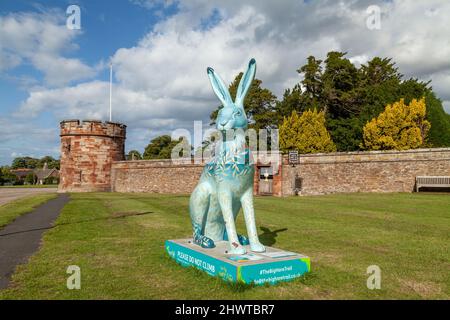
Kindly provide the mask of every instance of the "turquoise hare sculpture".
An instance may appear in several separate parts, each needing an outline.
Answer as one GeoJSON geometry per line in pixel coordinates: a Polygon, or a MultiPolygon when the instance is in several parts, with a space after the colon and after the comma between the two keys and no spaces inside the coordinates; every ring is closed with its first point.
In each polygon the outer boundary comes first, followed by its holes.
{"type": "Polygon", "coordinates": [[[249,124],[244,109],[243,102],[254,78],[256,70],[256,61],[252,58],[245,73],[242,77],[238,87],[235,101],[233,102],[228,89],[218,75],[211,67],[207,71],[213,90],[221,102],[223,107],[219,111],[216,121],[217,128],[222,136],[221,144],[213,160],[205,166],[199,182],[190,197],[190,213],[193,229],[193,242],[205,248],[214,248],[216,241],[228,241],[230,246],[228,254],[243,254],[247,252],[244,246],[250,244],[251,251],[258,252],[264,252],[265,248],[259,241],[256,227],[253,200],[254,165],[251,153],[245,142],[245,130],[249,124]],[[236,234],[235,220],[242,206],[248,237],[236,234]]]}

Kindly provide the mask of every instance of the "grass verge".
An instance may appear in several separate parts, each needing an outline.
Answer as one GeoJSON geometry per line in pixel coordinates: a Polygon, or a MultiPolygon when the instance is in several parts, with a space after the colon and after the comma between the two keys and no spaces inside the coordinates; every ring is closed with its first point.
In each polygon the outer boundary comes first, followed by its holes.
{"type": "MultiPolygon", "coordinates": [[[[191,233],[187,196],[143,194],[99,193],[71,194],[71,200],[64,208],[53,229],[45,234],[41,250],[31,258],[29,263],[18,268],[10,288],[0,291],[0,298],[5,299],[450,299],[450,265],[450,197],[445,194],[346,194],[309,197],[276,198],[262,197],[254,199],[261,241],[266,245],[302,253],[311,257],[312,273],[293,281],[272,286],[258,286],[230,285],[192,268],[183,268],[165,255],[164,240],[188,237],[191,233]],[[367,267],[378,264],[382,271],[381,290],[367,290],[367,267]],[[68,290],[66,286],[68,265],[78,265],[81,269],[81,290],[68,290]]],[[[239,232],[246,233],[241,213],[237,223],[239,232]]]]}
{"type": "Polygon", "coordinates": [[[0,228],[10,223],[19,216],[32,211],[36,207],[46,202],[51,199],[56,197],[58,195],[51,193],[45,193],[37,195],[28,196],[14,200],[6,204],[0,205],[0,228]]]}

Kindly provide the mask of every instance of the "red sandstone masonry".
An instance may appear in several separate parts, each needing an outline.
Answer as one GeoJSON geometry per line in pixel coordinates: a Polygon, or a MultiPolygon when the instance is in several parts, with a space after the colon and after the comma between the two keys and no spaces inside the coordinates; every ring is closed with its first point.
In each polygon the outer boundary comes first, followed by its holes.
{"type": "Polygon", "coordinates": [[[111,191],[111,165],[113,161],[124,160],[124,146],[126,135],[126,126],[122,124],[109,122],[104,123],[100,121],[92,120],[85,120],[81,122],[78,120],[65,120],[60,123],[61,149],[61,163],[59,192],[76,192],[107,191],[111,191]]]}

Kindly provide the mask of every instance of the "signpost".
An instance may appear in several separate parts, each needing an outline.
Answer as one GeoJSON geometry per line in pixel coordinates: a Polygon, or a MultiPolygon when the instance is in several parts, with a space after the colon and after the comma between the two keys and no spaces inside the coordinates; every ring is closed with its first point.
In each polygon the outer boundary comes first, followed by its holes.
{"type": "Polygon", "coordinates": [[[298,164],[298,151],[289,151],[288,160],[289,158],[289,164],[293,166],[296,166],[294,165],[298,164]]]}

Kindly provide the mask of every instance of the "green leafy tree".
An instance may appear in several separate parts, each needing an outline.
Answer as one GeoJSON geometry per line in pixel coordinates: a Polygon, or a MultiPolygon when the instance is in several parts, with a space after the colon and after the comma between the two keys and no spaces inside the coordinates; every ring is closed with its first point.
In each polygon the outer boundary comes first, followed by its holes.
{"type": "Polygon", "coordinates": [[[26,163],[25,158],[21,157],[17,157],[14,159],[13,160],[11,165],[12,169],[25,168],[27,164],[26,163]]]}
{"type": "Polygon", "coordinates": [[[366,63],[361,65],[360,71],[361,75],[361,84],[364,86],[380,85],[391,81],[395,84],[399,84],[401,80],[402,76],[399,72],[395,64],[390,58],[385,58],[375,57],[366,63]]]}
{"type": "Polygon", "coordinates": [[[16,176],[12,173],[10,172],[11,168],[7,166],[3,166],[1,169],[2,173],[3,184],[7,183],[10,184],[16,184],[18,180],[16,176]]]}
{"type": "Polygon", "coordinates": [[[362,118],[362,123],[375,117],[382,112],[387,104],[400,100],[399,89],[401,82],[402,75],[398,71],[398,69],[392,61],[392,59],[376,57],[361,66],[359,70],[361,81],[361,86],[360,90],[361,98],[361,111],[360,118],[362,118]]]}
{"type": "Polygon", "coordinates": [[[339,151],[346,151],[359,150],[363,140],[363,125],[384,111],[386,105],[391,104],[403,98],[407,105],[414,99],[425,97],[426,107],[426,118],[431,124],[428,139],[429,145],[439,147],[450,146],[450,115],[446,114],[442,106],[442,102],[434,94],[429,82],[421,82],[416,79],[402,80],[402,76],[392,59],[376,57],[357,68],[345,57],[345,53],[339,52],[329,52],[322,72],[320,60],[309,56],[307,64],[298,70],[304,77],[302,84],[305,89],[297,105],[288,103],[279,104],[280,117],[285,116],[294,110],[298,111],[299,107],[306,110],[308,105],[314,104],[320,110],[326,110],[327,126],[333,139],[339,151]]]}
{"type": "Polygon", "coordinates": [[[303,74],[304,78],[301,82],[305,89],[303,95],[304,104],[310,107],[310,109],[321,109],[321,99],[323,94],[322,71],[322,65],[321,67],[322,60],[318,60],[313,56],[309,56],[307,59],[307,64],[303,66],[297,70],[298,73],[303,74]]]}
{"type": "MultiPolygon", "coordinates": [[[[172,151],[178,144],[179,147],[181,143],[185,144],[182,146],[184,150],[192,150],[192,147],[187,144],[187,139],[182,137],[178,140],[172,140],[169,135],[163,135],[152,139],[145,149],[143,156],[143,159],[171,159],[172,151]]],[[[180,153],[179,156],[187,156],[180,153]]]]}
{"type": "Polygon", "coordinates": [[[48,185],[54,184],[58,184],[59,183],[59,179],[55,177],[48,177],[44,179],[43,184],[48,185]]]}
{"type": "Polygon", "coordinates": [[[136,150],[132,150],[130,151],[129,151],[126,157],[127,160],[141,160],[142,158],[142,156],[140,152],[136,150]]]}
{"type": "MultiPolygon", "coordinates": [[[[276,96],[268,89],[262,87],[262,81],[255,78],[252,83],[244,102],[244,107],[247,117],[250,121],[249,127],[258,130],[262,128],[270,129],[271,128],[276,127],[276,121],[275,117],[276,115],[275,108],[277,100],[276,96]]],[[[235,99],[238,86],[243,74],[241,71],[236,77],[229,87],[230,94],[233,100],[235,99]]],[[[220,107],[210,114],[211,124],[214,124],[220,107]]]]}
{"type": "Polygon", "coordinates": [[[13,160],[12,165],[11,164],[12,169],[25,168],[34,169],[38,167],[39,163],[39,159],[34,158],[30,157],[26,156],[28,157],[17,157],[13,160]]]}
{"type": "Polygon", "coordinates": [[[44,166],[46,162],[47,164],[48,169],[59,169],[60,167],[60,161],[50,156],[45,156],[38,160],[37,168],[38,167],[39,168],[45,167],[44,166]]]}
{"type": "Polygon", "coordinates": [[[316,110],[306,110],[300,117],[296,112],[292,112],[291,116],[285,118],[279,129],[280,141],[280,147],[282,151],[297,150],[301,153],[307,153],[330,152],[336,151],[336,147],[331,139],[330,135],[327,130],[325,124],[325,115],[323,111],[319,112],[316,110]]]}
{"type": "Polygon", "coordinates": [[[324,105],[329,116],[333,118],[346,117],[350,117],[359,114],[359,83],[360,79],[358,69],[351,63],[349,59],[345,58],[346,52],[328,52],[325,62],[326,66],[322,76],[323,89],[322,94],[322,102],[324,105]]]}
{"type": "Polygon", "coordinates": [[[437,98],[432,90],[427,90],[425,94],[425,101],[427,108],[427,113],[426,118],[431,122],[431,127],[428,136],[428,143],[434,147],[450,147],[450,114],[448,114],[444,111],[441,100],[437,98]]]}
{"type": "Polygon", "coordinates": [[[358,117],[351,117],[349,118],[336,118],[338,119],[328,118],[327,121],[327,127],[330,133],[332,140],[335,142],[337,150],[342,151],[352,151],[359,150],[363,139],[363,125],[362,120],[358,117]]]}
{"type": "Polygon", "coordinates": [[[176,144],[176,142],[171,140],[171,137],[168,135],[162,135],[152,139],[145,149],[143,156],[144,159],[170,159],[171,150],[176,144]]]}
{"type": "Polygon", "coordinates": [[[35,184],[36,179],[35,174],[30,172],[30,173],[27,174],[25,178],[25,183],[28,184],[35,184]]]}
{"type": "Polygon", "coordinates": [[[281,124],[284,118],[291,115],[293,111],[300,113],[306,110],[301,87],[298,83],[291,89],[286,89],[283,95],[283,99],[277,102],[276,107],[276,114],[277,124],[281,124]]]}

